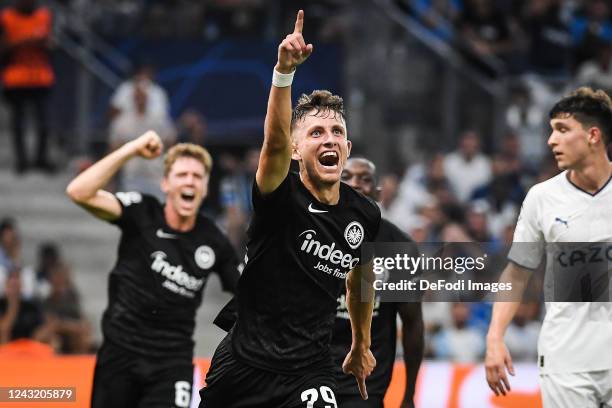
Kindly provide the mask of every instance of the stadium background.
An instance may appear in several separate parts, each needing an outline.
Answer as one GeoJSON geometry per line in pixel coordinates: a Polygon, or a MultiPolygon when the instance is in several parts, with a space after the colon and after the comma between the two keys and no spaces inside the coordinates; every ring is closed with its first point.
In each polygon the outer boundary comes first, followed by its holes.
{"type": "MultiPolygon", "coordinates": [[[[612,5],[606,0],[320,0],[304,1],[226,0],[195,1],[179,0],[60,0],[39,2],[54,11],[52,63],[57,77],[48,102],[50,133],[49,156],[55,168],[16,173],[6,106],[0,111],[0,216],[12,219],[17,236],[3,237],[0,255],[0,297],[9,268],[19,267],[25,297],[44,303],[48,313],[57,313],[63,298],[78,310],[85,339],[79,349],[54,341],[57,353],[93,352],[101,340],[100,319],[107,300],[106,281],[114,260],[118,231],[71,204],[63,192],[70,178],[112,148],[113,119],[108,114],[112,95],[138,64],[155,66],[155,80],[168,95],[170,132],[179,140],[197,141],[212,151],[215,162],[210,195],[203,207],[228,232],[239,251],[248,213],[248,191],[256,149],[260,145],[268,90],[278,42],[290,30],[297,8],[305,9],[305,38],[315,46],[314,55],[297,73],[293,95],[324,87],[344,96],[354,153],[368,156],[377,164],[381,178],[381,202],[385,215],[420,242],[473,240],[497,245],[509,241],[519,206],[528,187],[557,173],[546,147],[547,111],[558,97],[581,84],[612,90],[611,46],[612,36],[612,5]],[[60,250],[60,267],[41,264],[40,247],[50,243],[60,250]]],[[[543,310],[540,303],[525,304],[510,328],[508,341],[515,361],[523,362],[513,383],[519,390],[512,401],[493,398],[487,393],[483,368],[470,365],[482,362],[485,332],[490,312],[489,304],[452,304],[431,302],[424,305],[427,362],[421,374],[417,399],[424,407],[538,406],[535,344],[543,310]]],[[[0,361],[0,386],[12,381],[31,386],[32,372],[82,380],[92,358],[60,357],[45,365],[7,347],[0,361]]],[[[196,356],[208,358],[224,334],[210,322],[227,297],[214,277],[207,287],[196,330],[196,356]]],[[[28,130],[28,145],[33,145],[33,129],[28,130]]]]}

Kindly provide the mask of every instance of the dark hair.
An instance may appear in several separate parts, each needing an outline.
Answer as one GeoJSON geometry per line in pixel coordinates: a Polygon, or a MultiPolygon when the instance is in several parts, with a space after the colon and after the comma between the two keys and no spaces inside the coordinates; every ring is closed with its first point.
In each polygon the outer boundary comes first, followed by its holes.
{"type": "Polygon", "coordinates": [[[608,95],[602,90],[595,91],[589,87],[581,87],[566,96],[554,105],[549,114],[550,119],[565,117],[573,117],[584,126],[594,126],[599,128],[602,134],[604,145],[608,144],[612,135],[612,101],[608,95]]]}
{"type": "Polygon", "coordinates": [[[329,90],[314,90],[310,95],[302,94],[292,113],[291,124],[291,130],[293,130],[296,124],[310,112],[314,110],[314,115],[317,115],[322,112],[333,113],[334,116],[339,115],[342,120],[345,120],[345,114],[343,100],[340,96],[332,94],[329,90]]]}
{"type": "Polygon", "coordinates": [[[5,231],[6,230],[15,229],[16,227],[16,220],[10,217],[5,217],[0,220],[0,233],[5,231]]]}

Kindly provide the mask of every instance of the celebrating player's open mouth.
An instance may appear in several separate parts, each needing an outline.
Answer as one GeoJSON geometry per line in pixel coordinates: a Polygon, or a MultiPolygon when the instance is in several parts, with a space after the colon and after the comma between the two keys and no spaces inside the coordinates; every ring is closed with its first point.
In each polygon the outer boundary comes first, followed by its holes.
{"type": "Polygon", "coordinates": [[[326,150],[318,156],[318,161],[321,165],[325,171],[330,171],[337,172],[338,168],[339,160],[339,152],[331,150],[326,150]]]}

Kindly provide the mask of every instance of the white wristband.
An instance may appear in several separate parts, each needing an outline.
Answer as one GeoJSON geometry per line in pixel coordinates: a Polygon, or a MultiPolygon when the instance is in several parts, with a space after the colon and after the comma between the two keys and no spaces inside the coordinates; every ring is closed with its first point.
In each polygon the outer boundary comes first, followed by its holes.
{"type": "Polygon", "coordinates": [[[274,69],[273,71],[272,84],[273,86],[281,88],[291,86],[295,72],[295,70],[288,74],[281,73],[274,69]]]}

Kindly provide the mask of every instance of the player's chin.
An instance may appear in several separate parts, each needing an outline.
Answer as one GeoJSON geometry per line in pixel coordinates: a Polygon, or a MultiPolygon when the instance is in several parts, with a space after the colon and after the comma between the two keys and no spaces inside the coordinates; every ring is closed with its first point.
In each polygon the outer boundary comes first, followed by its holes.
{"type": "Polygon", "coordinates": [[[177,207],[177,211],[179,215],[183,218],[186,218],[194,216],[196,214],[201,203],[201,201],[194,200],[190,202],[180,202],[177,207]]]}
{"type": "Polygon", "coordinates": [[[337,182],[340,180],[342,169],[340,165],[338,164],[327,166],[317,163],[316,170],[316,175],[318,179],[322,182],[326,184],[332,184],[337,182]]]}

